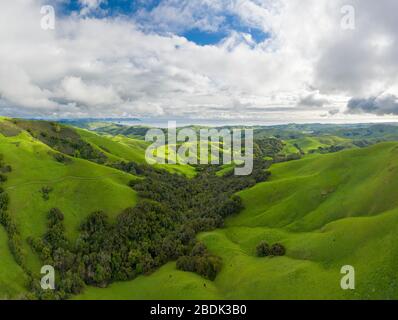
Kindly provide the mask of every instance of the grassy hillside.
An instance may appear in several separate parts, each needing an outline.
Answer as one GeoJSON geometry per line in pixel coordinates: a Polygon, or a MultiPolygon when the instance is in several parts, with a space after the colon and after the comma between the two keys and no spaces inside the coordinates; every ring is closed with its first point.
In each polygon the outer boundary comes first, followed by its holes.
{"type": "Polygon", "coordinates": [[[3,227],[0,226],[0,288],[0,300],[7,299],[15,299],[20,297],[27,292],[24,286],[26,278],[21,268],[17,264],[14,260],[11,254],[8,246],[8,242],[7,235],[3,227]]]}
{"type": "Polygon", "coordinates": [[[55,206],[65,213],[65,226],[68,237],[72,239],[77,235],[77,229],[83,219],[94,211],[103,210],[111,217],[115,217],[123,210],[136,204],[136,193],[126,184],[136,177],[126,173],[81,159],[66,157],[67,163],[58,162],[54,157],[55,150],[35,139],[25,131],[20,131],[17,135],[11,136],[0,135],[0,153],[4,158],[4,162],[12,166],[12,172],[7,174],[8,180],[3,186],[10,198],[10,202],[8,211],[12,218],[19,228],[29,266],[35,273],[40,271],[37,258],[32,252],[26,241],[27,237],[41,237],[46,229],[48,211],[55,206]],[[42,188],[50,188],[49,199],[44,199],[42,188]]]}
{"type": "Polygon", "coordinates": [[[395,192],[398,186],[398,143],[384,143],[368,148],[351,150],[325,155],[313,155],[301,160],[274,165],[271,170],[273,174],[271,181],[262,183],[240,193],[246,208],[242,213],[227,220],[226,228],[199,235],[212,253],[222,256],[224,263],[222,270],[212,285],[205,285],[203,279],[192,277],[190,287],[185,285],[171,265],[158,270],[155,274],[105,289],[88,288],[79,298],[84,299],[96,298],[100,293],[102,298],[138,298],[158,299],[178,297],[183,292],[184,298],[198,298],[197,292],[189,288],[201,287],[206,288],[199,298],[215,298],[214,291],[218,297],[233,299],[382,299],[398,299],[398,282],[396,276],[396,266],[398,262],[398,199],[395,192]],[[280,242],[287,247],[287,256],[275,258],[259,258],[255,256],[255,247],[262,239],[271,243],[280,242]],[[343,291],[340,287],[340,268],[345,265],[353,265],[356,271],[356,291],[343,291]],[[153,282],[160,284],[167,283],[171,277],[179,284],[156,291],[150,291],[153,282]]]}
{"type": "MultiPolygon", "coordinates": [[[[141,164],[146,163],[145,152],[150,144],[144,141],[120,135],[116,136],[102,136],[86,130],[76,129],[77,131],[84,140],[88,142],[101,152],[105,154],[110,161],[116,162],[123,161],[127,162],[132,161],[141,164]]],[[[189,165],[177,164],[173,165],[171,164],[164,165],[158,163],[155,167],[161,168],[173,173],[183,174],[189,177],[195,176],[195,169],[189,165]]]]}
{"type": "MultiPolygon", "coordinates": [[[[85,130],[70,128],[47,122],[12,120],[0,118],[0,154],[4,162],[12,167],[12,171],[7,174],[7,181],[2,185],[10,200],[7,212],[17,227],[22,240],[22,252],[26,260],[26,266],[34,275],[38,275],[42,264],[28,243],[28,238],[41,238],[47,229],[47,216],[50,209],[56,207],[64,213],[65,218],[64,223],[67,237],[74,242],[78,234],[78,228],[86,217],[96,211],[104,211],[111,219],[110,223],[126,208],[134,207],[137,202],[137,194],[128,185],[131,180],[136,179],[133,175],[106,166],[119,161],[145,163],[145,151],[148,145],[146,142],[120,136],[114,137],[98,135],[85,130]]],[[[1,269],[5,271],[0,274],[0,284],[7,280],[6,273],[18,276],[18,272],[11,273],[12,263],[18,267],[8,251],[0,250],[1,269]]],[[[20,281],[13,283],[14,278],[10,277],[9,282],[0,293],[0,297],[13,298],[19,294],[18,290],[25,280],[20,276],[20,281]]],[[[193,167],[182,165],[158,165],[170,171],[191,177],[196,174],[193,167]]],[[[8,248],[7,234],[2,235],[0,247],[8,248]]]]}
{"type": "Polygon", "coordinates": [[[123,282],[115,283],[105,289],[90,287],[81,295],[74,297],[75,300],[105,300],[109,299],[116,300],[129,300],[134,299],[139,300],[144,299],[160,299],[164,300],[171,299],[181,300],[188,299],[223,299],[223,295],[219,293],[217,288],[213,282],[202,278],[198,275],[193,273],[180,271],[176,270],[175,263],[169,263],[153,273],[151,276],[141,276],[134,280],[129,282],[123,282]]]}
{"type": "MultiPolygon", "coordinates": [[[[300,160],[275,164],[271,167],[272,175],[271,179],[239,193],[246,208],[239,214],[227,219],[224,228],[200,234],[198,238],[204,242],[211,253],[223,258],[223,268],[213,283],[193,273],[177,271],[174,263],[168,263],[148,276],[140,276],[132,281],[115,283],[105,289],[89,287],[75,299],[330,299],[398,299],[396,268],[398,261],[398,200],[396,193],[398,186],[398,143],[390,142],[328,154],[307,154],[300,160]],[[257,244],[264,240],[270,243],[282,243],[287,249],[285,257],[257,258],[255,252],[257,244]],[[343,291],[340,287],[340,268],[345,265],[353,265],[356,271],[356,291],[343,291]]],[[[145,163],[144,154],[148,143],[131,137],[100,135],[84,130],[58,126],[54,124],[41,122],[14,122],[0,118],[0,152],[5,163],[13,166],[3,186],[10,198],[8,212],[20,231],[28,268],[38,275],[41,264],[26,241],[28,237],[40,238],[46,231],[48,210],[57,206],[65,215],[66,236],[74,241],[81,221],[94,211],[103,210],[113,219],[125,208],[132,207],[137,203],[137,194],[127,185],[135,176],[110,168],[106,164],[123,161],[145,163]]],[[[6,232],[0,226],[0,298],[17,298],[25,293],[25,275],[11,255],[6,232]]],[[[337,145],[353,147],[350,139],[333,135],[313,136],[299,135],[295,137],[288,135],[284,153],[305,152],[337,145]]],[[[196,173],[192,167],[183,165],[159,166],[191,177],[196,173]]],[[[219,175],[231,171],[231,166],[225,166],[219,175]]],[[[366,129],[360,129],[363,137],[366,129]]]]}

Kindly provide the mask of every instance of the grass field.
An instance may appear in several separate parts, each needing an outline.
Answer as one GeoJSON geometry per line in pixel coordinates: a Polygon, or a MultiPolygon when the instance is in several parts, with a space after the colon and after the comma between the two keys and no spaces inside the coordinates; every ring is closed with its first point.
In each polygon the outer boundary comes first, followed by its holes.
{"type": "Polygon", "coordinates": [[[198,237],[206,243],[211,252],[222,257],[224,264],[222,270],[212,285],[206,285],[207,290],[198,294],[197,288],[203,286],[203,278],[190,277],[190,285],[186,287],[186,279],[170,265],[159,270],[152,275],[105,289],[88,288],[79,299],[93,299],[98,297],[114,299],[164,299],[176,297],[208,299],[216,298],[241,299],[398,299],[398,284],[395,267],[398,262],[398,199],[395,192],[398,186],[398,143],[384,143],[365,149],[358,149],[325,155],[312,155],[298,161],[279,164],[272,167],[272,181],[262,183],[240,193],[246,208],[242,213],[227,220],[226,228],[202,234],[198,237]],[[287,247],[287,256],[278,258],[255,258],[255,247],[262,239],[271,243],[280,242],[287,247]],[[345,265],[353,265],[356,271],[356,290],[346,292],[340,288],[341,268],[345,265]],[[149,290],[155,282],[159,290],[154,291],[149,290]],[[170,277],[174,280],[172,286],[168,285],[170,277]]]}

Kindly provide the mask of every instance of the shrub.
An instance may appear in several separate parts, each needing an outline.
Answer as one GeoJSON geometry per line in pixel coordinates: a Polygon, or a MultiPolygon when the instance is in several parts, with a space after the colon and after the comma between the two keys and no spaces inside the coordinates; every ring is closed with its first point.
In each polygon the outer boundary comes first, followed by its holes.
{"type": "Polygon", "coordinates": [[[271,254],[274,256],[284,256],[286,252],[286,250],[284,246],[281,244],[277,243],[273,245],[272,244],[271,250],[271,254]]]}
{"type": "Polygon", "coordinates": [[[54,152],[53,157],[57,162],[65,164],[68,164],[72,162],[72,160],[66,156],[60,153],[55,153],[54,152]]]}
{"type": "Polygon", "coordinates": [[[52,188],[48,186],[44,186],[44,188],[43,186],[41,190],[42,196],[42,198],[46,201],[50,200],[49,199],[49,195],[53,190],[52,188]]]}
{"type": "Polygon", "coordinates": [[[270,248],[269,244],[264,241],[262,241],[257,245],[256,249],[256,253],[258,257],[275,256],[284,256],[286,252],[285,248],[282,244],[278,243],[273,244],[270,248]]]}
{"type": "Polygon", "coordinates": [[[265,257],[271,255],[271,252],[269,244],[264,241],[262,241],[257,245],[256,249],[256,253],[258,257],[265,257]]]}
{"type": "Polygon", "coordinates": [[[203,243],[199,242],[194,245],[189,256],[183,256],[178,259],[176,265],[177,269],[183,271],[194,272],[212,281],[215,279],[222,266],[222,261],[219,257],[209,254],[206,247],[203,243]]]}
{"type": "Polygon", "coordinates": [[[215,256],[207,254],[203,256],[183,256],[178,259],[176,265],[177,269],[183,271],[194,272],[200,275],[209,280],[214,281],[218,273],[221,269],[222,265],[222,261],[220,257],[215,256]]]}

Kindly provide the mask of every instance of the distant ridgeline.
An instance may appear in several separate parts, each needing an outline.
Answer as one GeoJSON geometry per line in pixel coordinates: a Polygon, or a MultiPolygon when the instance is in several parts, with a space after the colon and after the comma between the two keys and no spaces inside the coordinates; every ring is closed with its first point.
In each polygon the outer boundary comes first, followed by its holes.
{"type": "MultiPolygon", "coordinates": [[[[296,159],[303,154],[312,153],[331,153],[355,147],[364,147],[385,141],[398,141],[398,125],[391,122],[390,124],[304,124],[300,125],[296,124],[269,126],[254,126],[255,148],[260,149],[267,156],[273,156],[276,162],[296,159]],[[260,144],[272,144],[275,149],[271,151],[267,145],[265,150],[260,144]],[[270,143],[269,139],[273,139],[270,143]]],[[[101,134],[108,134],[114,136],[120,135],[144,140],[146,134],[150,127],[138,125],[128,126],[113,122],[114,123],[95,121],[83,121],[79,126],[83,128],[89,129],[101,134]]],[[[215,127],[216,130],[227,129],[241,129],[247,126],[225,126],[223,127],[215,127]]],[[[177,127],[177,131],[186,128],[192,128],[198,131],[205,127],[199,126],[177,127]]]]}

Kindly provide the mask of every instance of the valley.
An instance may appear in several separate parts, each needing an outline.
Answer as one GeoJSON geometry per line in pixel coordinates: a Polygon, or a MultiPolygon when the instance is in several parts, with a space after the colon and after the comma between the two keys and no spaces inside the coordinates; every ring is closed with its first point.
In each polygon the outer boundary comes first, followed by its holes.
{"type": "MultiPolygon", "coordinates": [[[[112,281],[104,287],[86,283],[79,294],[69,295],[70,299],[397,299],[398,285],[395,266],[398,261],[398,199],[395,192],[398,186],[398,142],[397,127],[390,125],[364,125],[359,128],[355,126],[295,127],[255,128],[256,157],[269,164],[262,168],[272,174],[264,181],[240,180],[236,195],[241,199],[243,207],[241,211],[226,216],[223,224],[199,230],[196,241],[204,244],[210,256],[219,257],[222,263],[215,279],[209,280],[197,273],[177,270],[175,259],[167,259],[149,272],[124,281],[112,281]],[[256,247],[261,241],[283,244],[286,249],[284,257],[256,257],[256,247]],[[346,264],[356,268],[356,290],[345,291],[340,288],[341,268],[346,264]]],[[[94,212],[105,211],[112,225],[125,209],[136,207],[141,200],[139,192],[129,186],[133,180],[138,185],[153,174],[149,168],[145,169],[145,151],[148,144],[143,140],[144,132],[142,127],[121,128],[110,125],[112,133],[104,126],[94,131],[54,124],[1,118],[0,123],[0,153],[4,163],[11,166],[12,170],[4,174],[7,178],[2,187],[9,197],[8,214],[17,227],[25,263],[21,269],[9,248],[9,241],[5,227],[0,226],[0,299],[35,298],[30,290],[27,272],[38,278],[42,262],[30,243],[30,239],[40,239],[47,231],[47,214],[53,208],[58,208],[64,215],[65,238],[72,244],[79,240],[81,224],[94,212]],[[131,167],[119,167],[121,162],[136,164],[131,167]],[[43,189],[47,192],[48,199],[43,196],[43,189]]],[[[167,181],[176,173],[175,182],[200,178],[204,174],[192,165],[156,165],[167,181]]],[[[212,183],[219,188],[229,181],[228,168],[217,167],[209,171],[212,183]]],[[[235,192],[238,181],[231,180],[227,189],[235,192]]],[[[160,201],[173,209],[173,202],[164,199],[160,201]]],[[[159,186],[163,178],[158,176],[159,186]]],[[[148,188],[157,187],[148,183],[148,188]]],[[[176,210],[187,210],[175,206],[176,210]]]]}

